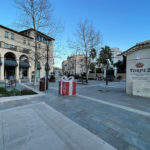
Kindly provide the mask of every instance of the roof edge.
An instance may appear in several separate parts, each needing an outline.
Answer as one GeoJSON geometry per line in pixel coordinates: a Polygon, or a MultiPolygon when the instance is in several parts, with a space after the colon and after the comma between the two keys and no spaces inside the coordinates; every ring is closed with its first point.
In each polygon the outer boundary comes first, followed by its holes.
{"type": "MultiPolygon", "coordinates": [[[[39,31],[37,32],[42,35],[51,40],[55,40],[55,39],[39,31]]],[[[28,28],[30,29],[27,29],[19,32],[22,33],[29,31],[32,31],[30,30],[34,31],[34,29],[32,28],[28,28]]]]}
{"type": "Polygon", "coordinates": [[[2,25],[0,25],[1,28],[8,30],[15,33],[28,38],[33,39],[33,38],[23,34],[15,30],[2,25]]]}
{"type": "Polygon", "coordinates": [[[121,55],[122,55],[126,56],[131,54],[136,51],[144,49],[150,48],[150,40],[145,40],[147,41],[140,42],[135,45],[127,50],[121,53],[121,55]]]}

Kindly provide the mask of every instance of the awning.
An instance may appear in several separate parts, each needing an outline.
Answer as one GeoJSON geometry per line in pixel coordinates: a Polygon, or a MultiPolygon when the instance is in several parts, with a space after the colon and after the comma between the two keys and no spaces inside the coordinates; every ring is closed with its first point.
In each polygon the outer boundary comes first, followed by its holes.
{"type": "Polygon", "coordinates": [[[14,67],[18,66],[17,62],[14,60],[7,60],[6,58],[5,62],[5,66],[10,66],[14,67]]]}
{"type": "Polygon", "coordinates": [[[37,66],[37,70],[41,70],[41,66],[38,62],[37,66]]]}
{"type": "MultiPolygon", "coordinates": [[[[47,70],[47,64],[45,64],[45,70],[47,70]]],[[[50,67],[48,63],[48,70],[50,70],[50,67]]]]}
{"type": "Polygon", "coordinates": [[[23,61],[19,63],[19,66],[23,68],[29,68],[30,66],[28,62],[23,61]]]}
{"type": "Polygon", "coordinates": [[[2,65],[2,62],[0,58],[0,65],[2,65]]]}

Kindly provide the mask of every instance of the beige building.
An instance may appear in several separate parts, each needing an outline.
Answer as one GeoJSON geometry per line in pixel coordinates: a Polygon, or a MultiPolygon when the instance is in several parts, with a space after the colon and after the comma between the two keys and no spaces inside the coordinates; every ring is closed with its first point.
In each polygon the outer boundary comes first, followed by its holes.
{"type": "Polygon", "coordinates": [[[123,56],[119,54],[121,54],[122,53],[119,48],[111,48],[112,56],[112,60],[113,64],[117,63],[119,61],[123,61],[123,56]]]}
{"type": "Polygon", "coordinates": [[[122,53],[123,55],[127,57],[126,77],[126,93],[128,94],[132,94],[132,95],[148,97],[150,98],[150,40],[148,41],[146,41],[139,43],[132,47],[128,50],[122,53]]]}
{"type": "Polygon", "coordinates": [[[62,69],[58,67],[54,67],[53,70],[54,73],[56,77],[62,74],[62,69]]]}
{"type": "Polygon", "coordinates": [[[21,79],[24,80],[31,81],[32,77],[33,77],[35,73],[37,78],[37,79],[41,77],[41,76],[45,76],[46,68],[46,46],[49,45],[49,72],[53,72],[53,55],[54,39],[38,31],[37,39],[38,39],[37,47],[38,49],[38,62],[36,74],[34,70],[34,30],[32,29],[25,30],[20,32],[13,30],[4,26],[0,25],[0,81],[4,81],[6,79],[13,78],[17,80],[21,79]]]}
{"type": "Polygon", "coordinates": [[[65,59],[62,63],[62,73],[64,73],[68,71],[68,61],[66,60],[65,59]]]}
{"type": "Polygon", "coordinates": [[[63,61],[62,64],[62,68],[63,72],[67,72],[68,73],[73,74],[77,73],[75,74],[80,74],[84,72],[86,72],[85,59],[85,55],[80,54],[78,55],[72,55],[67,58],[67,60],[63,61]]]}

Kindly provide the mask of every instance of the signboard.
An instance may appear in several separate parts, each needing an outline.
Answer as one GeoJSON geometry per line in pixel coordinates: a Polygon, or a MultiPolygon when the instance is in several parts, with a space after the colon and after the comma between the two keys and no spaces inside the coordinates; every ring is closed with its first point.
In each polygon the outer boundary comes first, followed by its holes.
{"type": "Polygon", "coordinates": [[[146,60],[142,59],[144,60],[136,60],[132,61],[132,64],[127,64],[129,65],[128,72],[130,76],[131,80],[149,80],[150,82],[150,59],[144,59],[146,60]]]}

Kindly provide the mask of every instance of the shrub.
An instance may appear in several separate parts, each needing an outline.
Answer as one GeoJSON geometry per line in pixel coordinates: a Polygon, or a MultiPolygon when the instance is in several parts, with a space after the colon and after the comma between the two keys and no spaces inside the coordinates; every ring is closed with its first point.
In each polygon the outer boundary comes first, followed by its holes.
{"type": "Polygon", "coordinates": [[[4,87],[0,87],[0,96],[18,96],[25,95],[29,95],[38,94],[34,92],[34,91],[26,89],[21,90],[21,91],[15,88],[14,88],[9,91],[5,88],[4,87]]]}
{"type": "Polygon", "coordinates": [[[123,79],[121,78],[123,77],[119,75],[117,78],[119,80],[123,79]]]}
{"type": "Polygon", "coordinates": [[[26,89],[22,89],[24,90],[21,90],[21,94],[24,95],[30,95],[37,94],[37,93],[31,90],[26,89]]]}
{"type": "Polygon", "coordinates": [[[3,87],[0,87],[0,94],[2,95],[6,95],[4,94],[8,93],[7,89],[3,87]]]}
{"type": "Polygon", "coordinates": [[[10,96],[17,96],[21,95],[21,91],[17,90],[19,89],[13,88],[9,93],[10,96]]]}
{"type": "Polygon", "coordinates": [[[94,80],[94,78],[88,78],[88,80],[94,80]]]}

